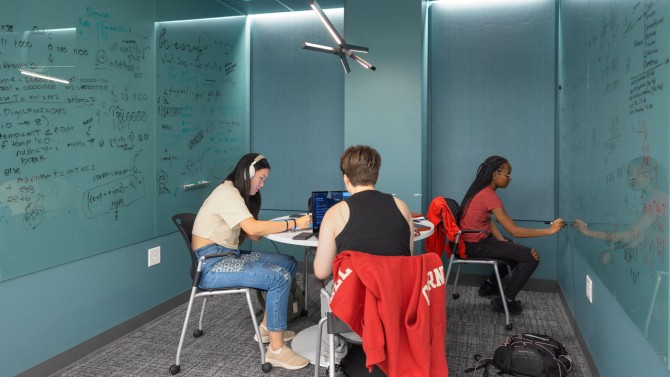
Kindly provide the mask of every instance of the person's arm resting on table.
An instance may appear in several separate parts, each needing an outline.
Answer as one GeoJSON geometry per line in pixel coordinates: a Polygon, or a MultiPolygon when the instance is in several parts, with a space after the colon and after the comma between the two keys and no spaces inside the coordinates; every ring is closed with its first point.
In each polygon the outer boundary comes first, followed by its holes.
{"type": "Polygon", "coordinates": [[[265,235],[276,233],[280,233],[293,228],[308,228],[312,218],[308,215],[306,215],[296,219],[288,219],[285,221],[271,221],[257,220],[252,217],[247,218],[240,222],[240,227],[242,228],[249,238],[256,240],[265,235]]]}

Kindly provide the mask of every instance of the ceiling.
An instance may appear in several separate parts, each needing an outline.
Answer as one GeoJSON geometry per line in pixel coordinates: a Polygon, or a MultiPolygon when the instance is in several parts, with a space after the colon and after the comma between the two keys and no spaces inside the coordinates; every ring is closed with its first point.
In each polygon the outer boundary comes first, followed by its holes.
{"type": "MultiPolygon", "coordinates": [[[[239,16],[283,12],[305,11],[310,9],[310,0],[191,0],[187,1],[181,0],[156,0],[156,21],[168,21],[192,19],[239,16]]],[[[317,0],[322,9],[343,8],[345,0],[317,0]]]]}
{"type": "MultiPolygon", "coordinates": [[[[235,9],[239,11],[243,14],[256,14],[271,13],[293,11],[304,11],[310,9],[309,0],[213,0],[235,9]]],[[[324,9],[333,8],[342,8],[344,5],[344,0],[317,0],[318,4],[324,9]]]]}

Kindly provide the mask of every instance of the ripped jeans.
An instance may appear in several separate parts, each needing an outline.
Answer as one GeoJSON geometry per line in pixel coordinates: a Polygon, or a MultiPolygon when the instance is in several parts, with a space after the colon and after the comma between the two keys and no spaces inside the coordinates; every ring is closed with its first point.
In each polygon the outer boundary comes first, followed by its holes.
{"type": "Polygon", "coordinates": [[[196,249],[195,253],[198,257],[209,254],[228,252],[234,252],[239,254],[209,259],[203,264],[199,287],[203,289],[212,288],[247,287],[267,291],[266,304],[267,328],[271,331],[282,331],[287,329],[287,306],[292,280],[295,276],[297,268],[297,263],[294,257],[280,254],[238,250],[231,249],[215,244],[196,249]]]}

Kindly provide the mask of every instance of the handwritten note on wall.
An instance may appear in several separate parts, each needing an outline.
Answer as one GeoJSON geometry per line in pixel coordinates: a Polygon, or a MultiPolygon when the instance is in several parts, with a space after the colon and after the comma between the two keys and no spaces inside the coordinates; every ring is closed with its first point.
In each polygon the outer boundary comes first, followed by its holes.
{"type": "Polygon", "coordinates": [[[127,1],[112,6],[94,2],[75,4],[68,11],[42,12],[40,17],[16,4],[4,10],[0,17],[0,157],[2,164],[0,192],[0,279],[13,277],[141,240],[155,234],[154,220],[148,221],[144,213],[152,213],[154,208],[153,160],[155,147],[153,77],[154,65],[152,8],[127,1]],[[65,80],[67,84],[21,74],[20,69],[65,80]]]}
{"type": "Polygon", "coordinates": [[[153,2],[86,0],[76,0],[55,9],[50,1],[43,0],[40,8],[47,11],[35,12],[19,2],[8,4],[0,15],[0,259],[0,281],[176,231],[169,218],[176,212],[196,211],[205,196],[248,148],[248,97],[246,24],[243,18],[155,24],[153,2]],[[202,180],[211,181],[211,185],[187,192],[182,190],[184,184],[202,180]],[[21,70],[63,80],[67,83],[23,75],[21,70]]]}
{"type": "Polygon", "coordinates": [[[572,230],[568,237],[569,246],[579,250],[602,281],[659,353],[668,355],[668,209],[670,118],[667,108],[670,98],[667,86],[670,81],[670,8],[667,2],[605,2],[584,4],[577,1],[564,1],[562,7],[564,23],[561,36],[560,93],[559,133],[560,215],[567,219],[580,219],[588,224],[579,230],[572,230]]]}
{"type": "Polygon", "coordinates": [[[156,92],[158,105],[157,118],[158,138],[156,183],[158,187],[157,208],[157,222],[160,229],[174,229],[169,217],[180,212],[197,212],[203,201],[216,185],[221,182],[243,154],[247,152],[249,144],[247,115],[248,111],[247,44],[245,37],[245,18],[234,18],[158,23],[156,29],[157,67],[156,92]],[[183,190],[183,186],[199,181],[208,181],[210,185],[192,190],[183,190]]]}

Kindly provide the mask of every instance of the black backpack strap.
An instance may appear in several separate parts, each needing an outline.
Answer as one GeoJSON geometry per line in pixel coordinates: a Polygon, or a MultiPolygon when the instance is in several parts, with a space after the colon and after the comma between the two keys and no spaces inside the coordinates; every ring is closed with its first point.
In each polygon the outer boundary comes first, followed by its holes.
{"type": "Polygon", "coordinates": [[[474,368],[468,368],[464,370],[464,373],[468,373],[473,372],[479,369],[484,369],[483,377],[489,377],[489,375],[488,366],[493,364],[493,359],[491,358],[482,358],[482,356],[478,354],[474,354],[474,358],[477,362],[474,368]]]}

